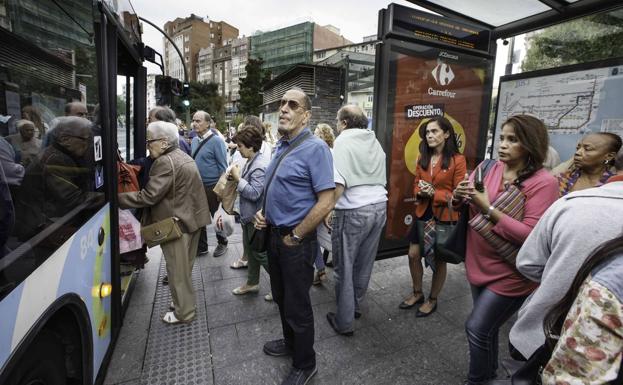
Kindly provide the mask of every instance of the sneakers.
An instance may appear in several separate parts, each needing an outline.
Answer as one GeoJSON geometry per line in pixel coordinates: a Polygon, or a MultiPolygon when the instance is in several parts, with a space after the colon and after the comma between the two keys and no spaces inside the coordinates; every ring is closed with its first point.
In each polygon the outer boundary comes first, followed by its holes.
{"type": "Polygon", "coordinates": [[[213,253],[213,257],[220,257],[226,254],[228,249],[228,248],[227,244],[218,244],[216,248],[213,253]]]}
{"type": "Polygon", "coordinates": [[[255,293],[259,292],[259,285],[248,285],[244,285],[233,289],[232,294],[237,295],[243,295],[249,293],[255,293]]]}
{"type": "Polygon", "coordinates": [[[315,365],[313,368],[305,370],[299,369],[293,367],[286,378],[282,381],[281,385],[306,385],[317,372],[315,365]]]}
{"type": "Polygon", "coordinates": [[[292,351],[286,344],[284,339],[279,339],[266,342],[263,347],[263,350],[265,354],[276,357],[292,355],[292,351]]]}
{"type": "Polygon", "coordinates": [[[272,293],[269,293],[264,296],[265,301],[273,301],[273,298],[272,293]]]}

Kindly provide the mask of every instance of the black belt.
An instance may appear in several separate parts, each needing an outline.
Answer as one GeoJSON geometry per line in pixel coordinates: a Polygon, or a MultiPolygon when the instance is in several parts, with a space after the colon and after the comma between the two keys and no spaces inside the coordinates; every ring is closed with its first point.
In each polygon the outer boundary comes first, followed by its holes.
{"type": "Polygon", "coordinates": [[[285,236],[291,234],[293,230],[296,226],[284,226],[278,227],[280,226],[275,226],[269,225],[272,232],[274,232],[282,236],[285,236]]]}

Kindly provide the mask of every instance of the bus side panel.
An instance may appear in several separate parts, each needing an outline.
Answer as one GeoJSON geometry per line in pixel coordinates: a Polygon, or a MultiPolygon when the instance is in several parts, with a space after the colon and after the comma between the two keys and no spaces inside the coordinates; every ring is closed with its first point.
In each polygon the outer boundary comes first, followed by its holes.
{"type": "MultiPolygon", "coordinates": [[[[92,327],[93,355],[93,372],[97,373],[110,343],[111,297],[100,298],[100,287],[102,283],[111,283],[110,260],[110,205],[106,204],[66,242],[0,303],[0,313],[4,316],[0,329],[0,367],[5,367],[8,359],[46,311],[57,299],[66,294],[75,293],[83,300],[88,311],[92,327]]],[[[95,379],[91,378],[90,383],[95,379]]]]}

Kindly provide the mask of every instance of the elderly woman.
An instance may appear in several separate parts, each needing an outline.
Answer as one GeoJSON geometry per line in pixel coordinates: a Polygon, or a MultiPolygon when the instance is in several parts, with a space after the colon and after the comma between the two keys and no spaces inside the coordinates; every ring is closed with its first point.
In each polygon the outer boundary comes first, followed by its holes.
{"type": "Polygon", "coordinates": [[[210,223],[210,214],[200,175],[194,160],[179,148],[179,138],[176,124],[158,121],[150,124],[147,129],[147,144],[150,157],[154,160],[149,173],[149,181],[141,191],[119,194],[119,203],[121,208],[150,208],[144,211],[141,221],[144,226],[172,217],[177,217],[183,234],[180,238],[160,245],[164,255],[172,298],[173,311],[167,312],[163,318],[164,323],[173,324],[192,321],[196,315],[195,297],[191,277],[194,260],[197,254],[200,229],[210,223]]]}
{"type": "Polygon", "coordinates": [[[238,184],[237,188],[240,198],[240,220],[243,232],[243,249],[248,258],[248,276],[246,284],[234,289],[232,293],[238,295],[249,293],[255,293],[259,291],[260,265],[268,271],[268,260],[265,252],[260,253],[252,249],[250,243],[250,236],[254,227],[253,219],[256,212],[261,208],[262,202],[261,198],[265,180],[265,170],[269,162],[269,157],[260,152],[263,138],[262,132],[256,127],[252,125],[246,125],[233,138],[233,142],[237,144],[239,153],[248,161],[241,170],[240,164],[236,164],[231,168],[230,175],[238,184]]]}
{"type": "Polygon", "coordinates": [[[612,133],[602,132],[590,134],[584,137],[578,144],[573,159],[573,164],[571,169],[558,175],[560,195],[564,196],[571,192],[583,190],[589,188],[602,186],[613,174],[612,168],[616,154],[621,149],[622,143],[622,139],[617,135],[612,133]]]}
{"type": "Polygon", "coordinates": [[[527,296],[535,290],[537,284],[518,273],[515,263],[517,252],[545,211],[558,197],[558,187],[555,179],[542,167],[548,148],[548,134],[543,122],[534,117],[526,115],[511,116],[502,126],[498,151],[499,161],[480,165],[477,174],[484,175],[483,186],[477,190],[474,182],[474,172],[470,178],[459,183],[453,194],[454,200],[461,200],[469,205],[470,220],[467,235],[465,267],[473,298],[473,309],[465,324],[469,346],[470,359],[467,385],[480,385],[496,377],[498,358],[498,342],[499,328],[520,308],[527,296]]]}

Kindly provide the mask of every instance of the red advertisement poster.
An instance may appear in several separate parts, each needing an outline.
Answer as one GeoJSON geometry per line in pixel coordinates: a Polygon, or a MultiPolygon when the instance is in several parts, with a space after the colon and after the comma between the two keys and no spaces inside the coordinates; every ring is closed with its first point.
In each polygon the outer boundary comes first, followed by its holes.
{"type": "Polygon", "coordinates": [[[453,53],[449,51],[430,48],[410,55],[395,53],[392,58],[394,75],[390,81],[396,86],[388,107],[393,112],[388,117],[388,125],[393,126],[392,133],[388,218],[385,237],[389,239],[405,239],[413,221],[415,198],[413,191],[413,184],[420,143],[419,129],[430,117],[443,115],[453,124],[461,152],[466,156],[469,170],[475,166],[481,129],[486,129],[486,119],[482,119],[483,96],[486,91],[485,83],[489,64],[488,60],[468,55],[453,53]]]}

